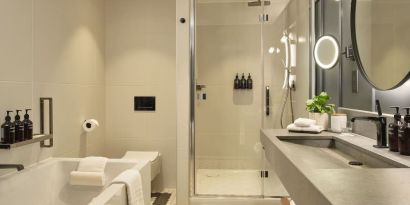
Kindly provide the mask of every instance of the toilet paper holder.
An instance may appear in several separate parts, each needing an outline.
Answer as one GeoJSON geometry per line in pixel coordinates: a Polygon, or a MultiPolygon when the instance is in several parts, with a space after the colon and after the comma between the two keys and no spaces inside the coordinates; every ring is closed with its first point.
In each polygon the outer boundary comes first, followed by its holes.
{"type": "Polygon", "coordinates": [[[99,122],[95,119],[88,119],[84,121],[82,127],[85,132],[91,132],[99,126],[99,122]]]}

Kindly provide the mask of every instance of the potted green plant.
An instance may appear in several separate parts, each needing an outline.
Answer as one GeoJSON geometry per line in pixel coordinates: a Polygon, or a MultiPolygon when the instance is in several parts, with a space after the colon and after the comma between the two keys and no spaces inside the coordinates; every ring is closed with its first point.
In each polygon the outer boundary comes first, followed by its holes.
{"type": "Polygon", "coordinates": [[[323,126],[324,129],[327,129],[329,124],[329,115],[333,114],[335,111],[335,105],[333,104],[328,104],[328,101],[332,98],[325,92],[321,92],[319,96],[315,96],[311,99],[307,100],[306,105],[306,109],[309,113],[309,118],[315,120],[316,120],[316,124],[319,125],[323,126]]]}

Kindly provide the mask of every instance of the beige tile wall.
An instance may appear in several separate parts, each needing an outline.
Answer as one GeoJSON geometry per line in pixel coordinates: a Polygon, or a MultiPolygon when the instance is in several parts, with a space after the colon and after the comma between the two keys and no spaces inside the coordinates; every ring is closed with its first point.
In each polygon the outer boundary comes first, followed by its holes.
{"type": "Polygon", "coordinates": [[[175,83],[176,79],[175,66],[176,33],[175,22],[175,1],[164,0],[154,1],[132,0],[106,0],[106,36],[105,40],[106,46],[106,108],[106,154],[111,157],[121,157],[127,150],[146,151],[158,151],[162,152],[163,166],[160,178],[163,182],[164,187],[174,188],[176,184],[176,92],[175,83]],[[133,107],[134,96],[156,96],[156,112],[134,112],[133,107]]]}
{"type": "MultiPolygon", "coordinates": [[[[284,67],[282,61],[285,57],[285,49],[284,44],[279,42],[285,30],[291,36],[292,44],[296,44],[296,66],[292,70],[292,75],[296,75],[296,90],[293,91],[293,101],[294,115],[295,119],[299,117],[307,117],[307,113],[305,110],[305,102],[309,97],[309,72],[310,67],[309,50],[309,0],[291,0],[282,12],[277,19],[264,26],[264,46],[265,44],[264,54],[266,83],[271,86],[272,111],[272,115],[266,118],[264,125],[267,128],[280,128],[280,115],[285,94],[282,88],[284,77],[284,67]],[[282,51],[278,54],[268,54],[269,47],[279,48],[282,51]]],[[[291,122],[290,107],[288,102],[285,111],[283,123],[285,127],[291,122]]]]}
{"type": "Polygon", "coordinates": [[[9,151],[0,151],[0,157],[4,163],[22,163],[28,165],[48,156],[67,157],[76,157],[86,155],[103,155],[104,135],[104,94],[104,35],[104,15],[104,3],[99,0],[87,0],[63,1],[41,0],[32,1],[22,0],[2,0],[0,4],[0,45],[0,93],[3,97],[0,106],[1,118],[4,117],[5,110],[12,109],[34,108],[32,119],[35,124],[35,129],[38,133],[39,97],[52,97],[54,101],[55,148],[51,149],[40,149],[38,144],[9,151]],[[98,129],[93,133],[87,135],[81,130],[82,121],[88,118],[96,118],[102,122],[102,128],[98,129]]]}
{"type": "Polygon", "coordinates": [[[70,1],[36,0],[34,6],[34,80],[35,84],[34,91],[34,107],[38,106],[38,97],[52,97],[54,101],[54,131],[55,141],[54,156],[65,157],[78,157],[88,155],[103,155],[105,129],[104,104],[105,97],[104,88],[105,75],[104,66],[104,2],[99,0],[78,0],[70,1]],[[95,118],[101,122],[101,126],[93,132],[86,134],[81,127],[83,121],[90,118],[95,118]]]}

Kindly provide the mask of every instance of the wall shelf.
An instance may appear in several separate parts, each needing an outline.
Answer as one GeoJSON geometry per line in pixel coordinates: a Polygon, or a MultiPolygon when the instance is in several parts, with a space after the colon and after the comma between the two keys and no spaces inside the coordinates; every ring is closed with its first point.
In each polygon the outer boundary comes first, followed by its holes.
{"type": "Polygon", "coordinates": [[[10,149],[19,147],[35,143],[40,142],[40,147],[43,148],[49,148],[53,147],[53,99],[51,98],[40,98],[40,133],[46,133],[45,130],[45,105],[48,105],[48,120],[49,122],[48,127],[49,131],[47,132],[50,134],[34,134],[32,139],[19,142],[11,144],[1,144],[0,142],[0,149],[10,149]],[[47,144],[45,143],[48,139],[49,143],[47,144]]]}
{"type": "Polygon", "coordinates": [[[33,139],[27,140],[20,142],[19,142],[12,144],[0,144],[0,149],[10,149],[19,147],[35,143],[40,142],[44,142],[46,140],[51,140],[53,137],[53,135],[46,135],[38,134],[40,135],[35,135],[34,134],[33,139]]]}

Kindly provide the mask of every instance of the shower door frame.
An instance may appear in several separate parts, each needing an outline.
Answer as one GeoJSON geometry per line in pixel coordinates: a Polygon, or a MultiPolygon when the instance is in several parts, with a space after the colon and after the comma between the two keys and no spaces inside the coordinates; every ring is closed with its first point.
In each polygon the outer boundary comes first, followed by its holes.
{"type": "MultiPolygon", "coordinates": [[[[190,10],[189,14],[190,18],[189,25],[189,29],[190,33],[189,38],[189,71],[190,69],[189,78],[189,88],[190,94],[189,103],[190,107],[189,120],[189,185],[189,196],[192,197],[215,198],[216,197],[221,199],[238,198],[264,199],[265,198],[282,198],[282,196],[265,196],[264,189],[264,178],[260,178],[261,182],[261,191],[260,195],[222,195],[212,194],[208,195],[201,194],[197,194],[196,189],[196,161],[195,157],[196,152],[195,147],[196,143],[195,139],[196,135],[195,128],[195,107],[196,85],[196,35],[196,16],[197,0],[190,0],[190,10]]],[[[263,118],[264,114],[263,110],[264,94],[264,90],[265,84],[263,76],[264,76],[264,70],[263,66],[264,58],[262,49],[263,45],[261,48],[261,56],[262,82],[260,91],[261,91],[262,102],[261,107],[262,110],[261,115],[262,119],[261,124],[261,129],[263,125],[263,118]]],[[[261,163],[260,172],[265,168],[263,166],[264,162],[262,161],[265,157],[261,156],[261,163]]],[[[261,35],[263,35],[263,21],[260,28],[261,35]]],[[[261,44],[263,44],[263,37],[261,40],[261,44]]],[[[261,153],[264,155],[264,152],[261,153]]]]}

